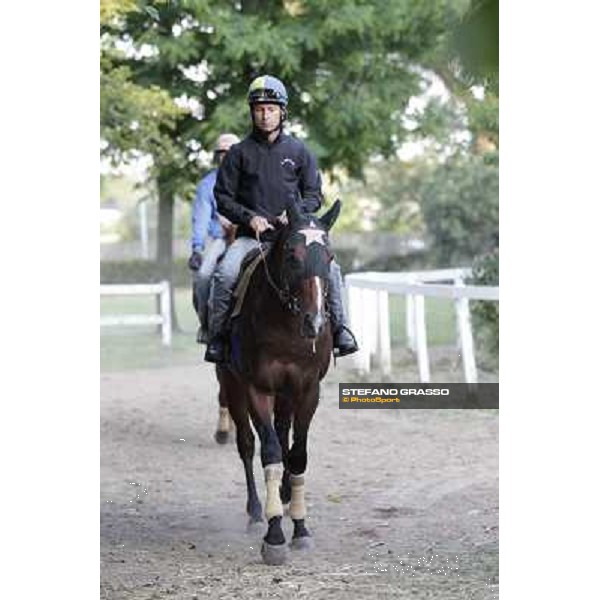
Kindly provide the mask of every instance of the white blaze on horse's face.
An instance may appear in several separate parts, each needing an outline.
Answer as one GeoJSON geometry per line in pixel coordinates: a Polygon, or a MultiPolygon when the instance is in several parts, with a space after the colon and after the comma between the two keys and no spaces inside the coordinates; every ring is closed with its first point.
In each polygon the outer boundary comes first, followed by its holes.
{"type": "Polygon", "coordinates": [[[302,295],[303,299],[303,304],[302,308],[304,315],[302,326],[302,336],[313,340],[317,338],[321,333],[326,322],[326,317],[324,309],[324,297],[322,280],[318,275],[304,280],[303,285],[304,290],[302,295]]]}
{"type": "Polygon", "coordinates": [[[321,315],[323,308],[323,294],[322,290],[321,281],[319,277],[315,277],[316,298],[317,312],[321,315]]]}

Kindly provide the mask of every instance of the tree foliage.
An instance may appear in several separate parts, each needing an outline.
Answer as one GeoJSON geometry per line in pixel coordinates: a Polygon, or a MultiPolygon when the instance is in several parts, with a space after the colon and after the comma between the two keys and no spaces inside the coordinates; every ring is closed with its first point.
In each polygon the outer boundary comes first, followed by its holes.
{"type": "Polygon", "coordinates": [[[472,0],[461,16],[454,20],[442,43],[429,55],[423,66],[431,70],[440,78],[451,95],[451,101],[444,106],[434,103],[430,104],[426,113],[420,121],[421,133],[443,139],[448,137],[449,132],[466,126],[472,134],[471,149],[476,154],[486,154],[489,161],[498,161],[499,139],[499,76],[498,45],[499,33],[498,0],[472,0]],[[475,95],[472,90],[479,87],[482,93],[475,95]]]}
{"type": "Polygon", "coordinates": [[[172,177],[192,178],[196,175],[193,162],[199,148],[207,149],[220,132],[227,129],[243,133],[249,125],[245,94],[252,77],[267,72],[281,77],[289,88],[291,124],[303,132],[325,170],[342,165],[352,174],[359,174],[370,154],[392,155],[407,133],[401,118],[409,98],[420,91],[420,76],[414,67],[446,43],[448,24],[455,21],[464,9],[465,1],[377,0],[365,3],[352,0],[259,1],[173,0],[166,2],[138,2],[135,9],[120,11],[118,17],[103,21],[103,74],[110,77],[103,85],[102,131],[109,145],[106,152],[132,148],[137,142],[138,150],[153,154],[158,170],[172,177]],[[195,109],[179,112],[169,109],[166,94],[173,100],[188,98],[197,102],[195,109]],[[138,95],[138,86],[151,93],[148,97],[138,95]],[[126,134],[115,134],[118,123],[126,134]],[[136,112],[130,104],[143,107],[136,112]],[[122,51],[125,42],[130,52],[122,51]]]}
{"type": "MultiPolygon", "coordinates": [[[[472,301],[471,308],[473,317],[476,341],[478,349],[482,351],[479,355],[483,360],[485,366],[497,370],[499,354],[499,303],[487,301],[472,301]]],[[[473,271],[472,278],[468,283],[475,285],[499,286],[499,254],[497,249],[490,252],[484,253],[477,257],[473,264],[473,271]]]]}
{"type": "Polygon", "coordinates": [[[439,266],[469,264],[478,255],[492,250],[498,246],[498,167],[493,164],[487,164],[481,156],[473,155],[457,155],[431,171],[421,184],[421,207],[427,230],[427,235],[431,238],[433,259],[439,266]]]}
{"type": "MultiPolygon", "coordinates": [[[[499,234],[498,203],[498,165],[486,160],[485,156],[464,151],[455,153],[443,161],[434,155],[427,155],[408,162],[398,160],[382,162],[369,168],[363,185],[352,184],[345,187],[343,196],[352,198],[352,203],[358,205],[361,198],[371,198],[371,204],[377,206],[373,224],[376,230],[424,236],[428,244],[428,261],[431,267],[463,266],[471,264],[474,258],[497,247],[499,234]]],[[[360,227],[360,220],[355,218],[355,222],[346,222],[350,229],[360,227]]]]}
{"type": "Polygon", "coordinates": [[[485,84],[488,89],[497,96],[499,89],[499,0],[474,0],[456,28],[451,38],[451,43],[460,61],[463,73],[474,81],[485,84]]]}
{"type": "MultiPolygon", "coordinates": [[[[199,175],[197,158],[209,149],[222,131],[247,132],[250,124],[246,95],[248,84],[257,75],[267,73],[280,77],[290,91],[289,128],[304,138],[317,156],[321,169],[360,177],[371,156],[392,157],[408,136],[431,136],[434,130],[441,141],[460,123],[465,109],[471,129],[497,137],[497,87],[487,86],[484,104],[475,102],[469,90],[478,70],[460,55],[468,56],[456,42],[460,27],[468,27],[476,3],[467,0],[200,0],[101,0],[101,134],[105,143],[103,153],[117,162],[142,153],[151,155],[159,199],[159,257],[166,264],[171,261],[172,207],[175,193],[189,198],[199,175]],[[441,76],[456,102],[452,108],[433,105],[418,117],[417,129],[408,128],[404,117],[409,100],[423,91],[427,68],[441,76]]],[[[450,166],[418,171],[404,180],[405,173],[385,180],[380,187],[381,196],[393,199],[394,185],[403,185],[402,197],[411,197],[417,190],[424,222],[410,212],[395,215],[396,222],[407,219],[405,226],[425,227],[445,243],[452,238],[458,240],[457,260],[479,244],[457,225],[461,211],[468,227],[483,226],[486,232],[474,234],[483,246],[489,232],[476,193],[494,190],[488,171],[477,172],[481,164],[457,158],[450,166]],[[463,182],[458,179],[459,170],[467,177],[463,182]],[[448,225],[434,223],[448,219],[448,225]]]]}

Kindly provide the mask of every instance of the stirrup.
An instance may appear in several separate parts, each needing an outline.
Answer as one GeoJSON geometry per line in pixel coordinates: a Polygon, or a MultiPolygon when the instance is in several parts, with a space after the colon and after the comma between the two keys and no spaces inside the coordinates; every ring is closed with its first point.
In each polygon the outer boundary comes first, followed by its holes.
{"type": "Polygon", "coordinates": [[[225,361],[225,344],[223,340],[219,338],[214,338],[208,343],[204,358],[205,361],[215,363],[220,363],[225,361]]]}
{"type": "Polygon", "coordinates": [[[340,325],[336,330],[333,336],[334,338],[334,342],[333,353],[335,358],[345,356],[353,353],[358,351],[359,347],[356,339],[352,331],[345,325],[340,325]],[[335,344],[335,340],[340,334],[342,330],[348,333],[352,339],[352,342],[344,345],[340,347],[335,344]]]}

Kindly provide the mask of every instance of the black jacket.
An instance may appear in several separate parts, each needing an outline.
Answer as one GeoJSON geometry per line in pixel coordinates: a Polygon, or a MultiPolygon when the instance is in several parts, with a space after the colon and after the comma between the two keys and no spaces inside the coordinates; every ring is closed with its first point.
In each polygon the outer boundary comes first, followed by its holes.
{"type": "Polygon", "coordinates": [[[273,219],[285,210],[288,199],[294,199],[304,212],[316,212],[322,204],[321,181],[314,156],[300,140],[285,134],[281,133],[275,142],[270,144],[253,132],[241,142],[231,147],[220,166],[214,190],[218,211],[238,226],[238,236],[256,236],[249,226],[251,218],[257,215],[273,219]]]}

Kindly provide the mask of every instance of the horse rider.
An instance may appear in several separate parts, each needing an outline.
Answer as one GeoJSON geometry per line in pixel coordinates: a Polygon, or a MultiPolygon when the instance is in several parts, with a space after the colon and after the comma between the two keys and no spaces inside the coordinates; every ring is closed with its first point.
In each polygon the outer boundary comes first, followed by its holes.
{"type": "Polygon", "coordinates": [[[231,133],[224,133],[219,136],[214,149],[213,161],[216,166],[203,177],[198,184],[192,210],[192,221],[191,254],[188,260],[188,267],[193,271],[193,305],[199,319],[200,325],[196,340],[200,343],[207,343],[207,309],[210,281],[218,260],[224,253],[226,249],[226,239],[233,227],[231,222],[217,212],[217,206],[213,191],[217,176],[218,168],[232,145],[240,141],[239,137],[231,133]]]}
{"type": "MultiPolygon", "coordinates": [[[[243,258],[262,241],[267,242],[274,240],[274,228],[268,219],[277,215],[279,223],[286,224],[285,207],[289,199],[297,202],[301,210],[307,213],[317,212],[322,202],[321,181],[315,157],[301,141],[282,132],[287,115],[288,94],[283,83],[273,76],[266,75],[254,79],[250,84],[247,97],[252,121],[252,131],[243,141],[231,148],[220,167],[214,191],[219,212],[238,225],[236,238],[215,270],[209,301],[209,341],[204,359],[210,362],[222,362],[224,358],[225,329],[227,313],[233,288],[238,276],[243,258]]],[[[329,277],[329,300],[335,357],[347,355],[359,350],[356,341],[348,327],[341,295],[342,278],[339,266],[332,260],[329,277]]]]}

